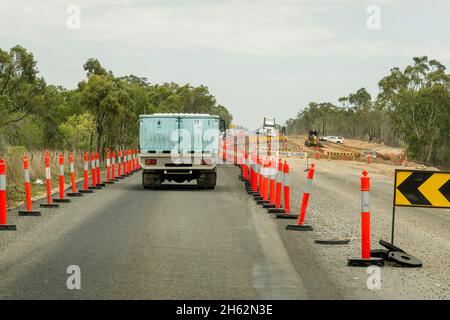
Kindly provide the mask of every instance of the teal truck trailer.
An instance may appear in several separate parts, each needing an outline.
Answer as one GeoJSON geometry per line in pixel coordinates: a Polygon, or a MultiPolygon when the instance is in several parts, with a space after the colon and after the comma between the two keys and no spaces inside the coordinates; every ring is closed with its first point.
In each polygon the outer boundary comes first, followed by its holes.
{"type": "Polygon", "coordinates": [[[167,113],[158,113],[160,114],[141,115],[139,121],[140,164],[143,170],[142,175],[142,183],[144,188],[157,188],[165,181],[181,183],[187,181],[196,180],[198,188],[213,189],[216,185],[216,170],[219,148],[219,139],[223,121],[217,115],[201,114],[167,113]]]}

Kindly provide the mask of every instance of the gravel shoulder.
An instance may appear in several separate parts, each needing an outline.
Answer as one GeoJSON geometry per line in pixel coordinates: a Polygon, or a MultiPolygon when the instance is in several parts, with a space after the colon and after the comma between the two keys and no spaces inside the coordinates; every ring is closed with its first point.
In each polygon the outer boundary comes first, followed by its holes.
{"type": "MultiPolygon", "coordinates": [[[[325,270],[328,278],[333,279],[335,286],[342,289],[344,298],[359,299],[450,299],[450,277],[448,273],[450,269],[450,211],[445,209],[397,208],[396,220],[396,237],[395,244],[407,252],[423,260],[423,267],[416,269],[399,268],[388,264],[381,270],[382,286],[381,290],[368,290],[366,283],[368,276],[365,268],[346,267],[346,259],[360,256],[360,201],[359,180],[362,170],[367,169],[371,177],[371,248],[382,248],[378,243],[379,239],[390,240],[392,207],[393,180],[391,175],[387,175],[376,166],[346,161],[330,161],[318,160],[317,166],[307,219],[314,227],[314,232],[296,236],[303,237],[321,269],[325,270]],[[326,238],[351,238],[350,245],[329,246],[314,244],[312,239],[324,239],[326,238]]],[[[292,207],[294,211],[298,211],[302,187],[307,174],[303,171],[307,162],[302,159],[289,159],[291,170],[291,191],[292,207]]]]}

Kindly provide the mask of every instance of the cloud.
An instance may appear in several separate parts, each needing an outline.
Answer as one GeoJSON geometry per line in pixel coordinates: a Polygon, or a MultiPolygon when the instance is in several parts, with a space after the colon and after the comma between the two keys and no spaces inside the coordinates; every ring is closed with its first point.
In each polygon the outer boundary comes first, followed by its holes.
{"type": "MultiPolygon", "coordinates": [[[[77,1],[62,1],[56,2],[47,0],[36,3],[32,1],[20,1],[11,2],[3,0],[0,7],[2,12],[0,36],[11,36],[11,31],[6,27],[13,24],[16,37],[50,44],[69,39],[89,44],[108,43],[114,48],[130,47],[136,56],[140,48],[142,54],[161,49],[200,51],[207,50],[224,52],[232,54],[266,56],[307,55],[359,55],[362,51],[366,56],[387,55],[402,55],[405,47],[414,48],[423,48],[423,44],[399,42],[381,31],[381,37],[374,37],[365,25],[366,13],[364,9],[374,1],[349,0],[333,1],[292,0],[262,1],[242,0],[216,1],[121,1],[117,0],[77,1]],[[82,30],[75,32],[70,32],[65,28],[66,8],[71,3],[80,6],[82,17],[82,30]]],[[[395,5],[408,6],[425,2],[410,0],[380,0],[376,3],[386,10],[395,5]]]]}

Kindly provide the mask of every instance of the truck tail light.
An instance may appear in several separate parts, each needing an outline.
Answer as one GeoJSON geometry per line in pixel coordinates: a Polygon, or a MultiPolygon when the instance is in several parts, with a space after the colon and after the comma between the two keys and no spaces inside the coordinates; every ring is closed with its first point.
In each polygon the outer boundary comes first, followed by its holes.
{"type": "Polygon", "coordinates": [[[156,159],[145,159],[145,165],[156,165],[157,162],[156,159]]]}

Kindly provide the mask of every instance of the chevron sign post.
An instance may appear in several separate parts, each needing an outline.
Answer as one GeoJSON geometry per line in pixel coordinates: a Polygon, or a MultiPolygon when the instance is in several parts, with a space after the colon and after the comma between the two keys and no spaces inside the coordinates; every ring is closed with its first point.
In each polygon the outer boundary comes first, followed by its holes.
{"type": "Polygon", "coordinates": [[[392,230],[392,236],[391,243],[394,243],[395,206],[412,207],[437,208],[450,208],[450,172],[432,171],[408,170],[396,170],[395,173],[393,209],[392,230]]]}

